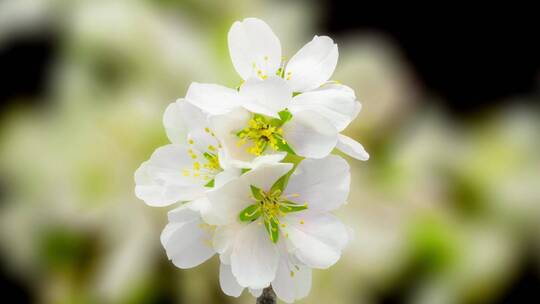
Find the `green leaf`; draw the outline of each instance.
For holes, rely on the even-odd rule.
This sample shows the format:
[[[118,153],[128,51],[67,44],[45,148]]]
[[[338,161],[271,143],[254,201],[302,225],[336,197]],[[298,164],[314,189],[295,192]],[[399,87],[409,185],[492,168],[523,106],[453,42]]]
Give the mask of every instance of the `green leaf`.
[[[209,187],[210,188],[214,187],[215,181],[215,179],[213,179],[209,181],[205,186],[205,187]]]
[[[281,120],[282,124],[283,124],[291,120],[293,115],[292,114],[288,109],[287,109],[280,111],[278,114]]]
[[[263,194],[261,189],[253,185],[250,185],[250,188],[253,195],[256,200],[262,201],[264,199]]]
[[[277,243],[279,239],[279,222],[273,217],[268,220],[265,220],[265,227],[269,235],[270,239],[273,243]]]
[[[297,212],[302,211],[308,209],[307,204],[305,204],[301,205],[288,200],[280,202],[280,210],[285,213]]]
[[[252,169],[248,168],[242,168],[241,170],[241,174],[243,174],[248,172]]]
[[[247,222],[251,222],[259,218],[261,214],[261,207],[259,203],[257,203],[249,206],[244,209],[240,212],[239,217],[240,221]]]

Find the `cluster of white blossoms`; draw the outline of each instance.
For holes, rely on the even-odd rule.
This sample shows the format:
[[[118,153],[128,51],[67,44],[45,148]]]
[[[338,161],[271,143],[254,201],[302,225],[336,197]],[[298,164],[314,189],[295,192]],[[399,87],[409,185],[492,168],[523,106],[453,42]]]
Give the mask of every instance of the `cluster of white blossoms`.
[[[236,89],[213,84],[192,83],[185,97],[169,105],[164,114],[163,122],[171,144],[158,148],[135,173],[136,195],[150,206],[167,206],[180,202],[179,207],[169,212],[167,225],[161,235],[161,241],[170,260],[179,268],[192,268],[218,254],[221,263],[219,276],[221,287],[228,296],[239,296],[246,287],[255,296],[259,296],[264,288],[271,285],[279,298],[286,302],[292,302],[307,295],[311,287],[311,268],[325,269],[337,262],[350,237],[349,230],[331,212],[346,202],[350,184],[350,171],[347,162],[339,156],[329,154],[336,148],[356,159],[367,160],[369,156],[359,143],[341,133],[358,114],[361,107],[351,88],[329,80],[337,64],[338,48],[331,38],[316,36],[288,61],[283,60],[280,42],[268,25],[259,19],[248,18],[240,22],[235,22],[229,32],[228,41],[232,63],[244,82]]]

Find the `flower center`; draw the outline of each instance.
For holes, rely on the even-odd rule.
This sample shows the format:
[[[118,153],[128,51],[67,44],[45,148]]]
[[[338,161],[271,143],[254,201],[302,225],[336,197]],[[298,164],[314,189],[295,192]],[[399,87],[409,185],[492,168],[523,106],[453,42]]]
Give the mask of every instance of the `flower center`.
[[[188,142],[190,146],[187,151],[192,160],[191,168],[185,168],[182,170],[182,174],[187,177],[192,177],[197,179],[201,179],[208,182],[205,186],[209,187],[213,187],[214,183],[214,178],[216,174],[222,171],[217,153],[207,152],[201,153],[192,147],[195,143],[193,139],[189,139]],[[208,148],[209,151],[216,151],[216,148],[210,145]]]
[[[239,146],[245,145],[249,141],[251,145],[246,149],[250,153],[259,156],[269,147],[275,151],[279,150],[280,144],[284,144],[287,142],[282,138],[283,130],[278,122],[273,123],[272,120],[256,113],[250,121],[249,119],[248,126],[237,133],[237,135],[240,139],[238,143]]]
[[[301,211],[308,208],[307,203],[301,205],[288,200],[288,196],[282,195],[282,191],[278,189],[267,191],[260,189],[255,186],[251,185],[252,198],[257,202],[242,210],[239,216],[240,220],[244,222],[251,222],[261,218],[269,235],[270,239],[273,243],[277,242],[279,238],[280,227],[284,228],[285,224],[280,224],[280,218],[284,217],[289,213]]]
[[[208,169],[211,170],[221,171],[218,155],[206,152],[202,155],[207,159],[207,161],[203,166]]]
[[[258,156],[262,155],[269,147],[274,151],[284,151],[293,154],[294,153],[283,136],[283,131],[282,126],[293,117],[288,110],[284,110],[279,113],[280,118],[273,118],[258,114],[254,114],[252,118],[248,121],[248,126],[245,128],[237,132],[236,134],[239,139],[238,146],[249,144],[247,148],[247,152]]]
[[[262,198],[259,202],[261,206],[261,211],[265,221],[269,221],[274,219],[278,220],[279,217],[284,215],[285,213],[280,210],[280,206],[282,201],[281,197],[281,193],[279,190],[273,193],[269,193],[261,190],[261,198]]]

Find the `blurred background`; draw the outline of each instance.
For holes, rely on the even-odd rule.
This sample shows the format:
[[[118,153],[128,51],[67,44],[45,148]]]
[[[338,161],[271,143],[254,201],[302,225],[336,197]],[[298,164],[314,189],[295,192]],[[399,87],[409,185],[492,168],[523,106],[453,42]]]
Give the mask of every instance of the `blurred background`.
[[[3,298],[12,303],[255,303],[247,292],[239,299],[226,297],[219,289],[217,258],[194,269],[178,270],[167,259],[158,239],[168,210],[149,207],[134,197],[133,172],[158,146],[168,143],[160,120],[167,104],[184,95],[191,81],[214,82],[235,87],[240,81],[229,60],[226,38],[231,22],[251,16],[266,20],[280,38],[285,56],[290,57],[315,35],[330,35],[339,45],[340,59],[333,78],[354,88],[364,110],[345,133],[363,143],[372,156],[368,162],[351,161],[352,181],[349,203],[338,213],[355,231],[355,238],[337,265],[325,271],[314,271],[312,292],[301,303],[539,303],[540,297],[540,54],[537,10],[503,8],[500,13],[468,7],[424,7],[422,11],[388,4],[366,5],[348,1],[178,0],[135,1],[119,0],[0,0],[0,8],[0,148],[0,281]]]

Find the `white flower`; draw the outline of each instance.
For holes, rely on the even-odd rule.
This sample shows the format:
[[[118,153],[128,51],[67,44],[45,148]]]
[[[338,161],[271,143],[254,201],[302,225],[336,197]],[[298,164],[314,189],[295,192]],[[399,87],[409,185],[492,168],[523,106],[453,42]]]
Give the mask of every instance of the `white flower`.
[[[242,21],[235,22],[229,31],[228,38],[229,49],[232,61],[236,70],[245,81],[253,77],[265,79],[271,75],[282,74],[294,92],[305,92],[319,87],[328,81],[333,73],[338,59],[338,48],[331,38],[324,36],[316,36],[291,58],[284,69],[282,65],[282,54],[280,41],[269,26],[262,20],[254,18],[247,18]]]
[[[168,213],[169,222],[164,229],[161,235],[160,239],[168,257],[173,263],[176,266],[183,269],[195,267],[212,257],[216,253],[212,246],[212,236],[214,228],[202,222],[199,210],[201,204],[196,201],[184,204]]]
[[[248,163],[260,155],[291,153],[307,157],[322,158],[329,154],[336,145],[338,138],[338,134],[335,127],[329,120],[308,107],[292,107],[290,111],[286,109],[294,102],[291,90],[284,80],[276,76],[271,76],[267,80],[251,79],[245,82],[238,91],[215,85],[199,84],[194,84],[189,88],[187,96],[192,103],[212,115],[209,119],[212,128],[222,144],[227,157],[238,162]]]
[[[227,294],[238,296],[245,287],[256,291],[271,284],[279,297],[288,303],[303,297],[309,292],[311,281],[311,268],[327,268],[337,262],[349,238],[348,229],[330,213],[345,202],[349,191],[350,176],[348,164],[340,157],[332,155],[325,158],[316,160],[307,159],[301,162],[291,176],[287,174],[292,168],[291,164],[284,163],[264,165],[248,172],[217,189],[207,193],[210,206],[201,213],[205,223],[215,226],[213,233],[213,249],[219,253],[222,264],[220,279],[222,287]]]
[[[215,136],[208,126],[207,117],[202,111],[187,101],[181,99],[169,105],[165,111],[163,121],[167,135],[172,144],[158,148],[147,161],[142,164],[135,173],[135,179],[136,185],[135,190],[136,196],[152,206],[166,206],[181,201],[189,201],[201,198],[212,187],[223,184],[241,173],[240,169],[225,165],[219,154],[220,145]]]
[[[258,157],[249,163],[239,163],[243,167],[235,166],[236,163],[225,156],[215,135],[209,126],[207,115],[187,100],[181,99],[170,104],[165,111],[163,121],[167,135],[172,144],[166,145],[157,149],[151,156],[149,160],[143,163],[135,173],[135,192],[137,197],[143,200],[150,206],[166,206],[182,201],[190,201],[203,198],[207,191],[220,186],[240,175],[243,168],[252,169],[264,164],[282,161],[285,154],[278,154]]]
[[[211,114],[224,116],[213,119],[212,123],[230,158],[248,162],[256,156],[281,151],[292,153],[311,158],[322,158],[329,154],[335,147],[352,157],[362,160],[368,160],[369,156],[363,147],[351,138],[340,134],[358,114],[361,108],[352,89],[344,85],[327,82],[335,68],[338,56],[337,47],[329,37],[315,37],[312,41],[305,45],[285,66],[281,66],[281,44],[268,25],[259,19],[248,18],[243,21],[234,23],[229,33],[229,47],[232,61],[237,71],[245,80],[238,91],[216,85],[204,84],[193,84],[188,91],[187,97],[197,106]],[[278,120],[278,126],[269,124]]]
[[[192,83],[185,97],[170,105],[165,112],[163,122],[171,144],[157,149],[135,173],[136,195],[151,206],[164,206],[183,201],[181,206],[169,212],[169,222],[162,232],[161,241],[170,260],[179,268],[189,268],[199,265],[218,252],[221,263],[219,276],[222,289],[228,295],[239,296],[246,287],[255,296],[259,296],[264,288],[271,285],[280,299],[288,303],[304,297],[310,292],[312,268],[326,269],[338,261],[349,239],[348,229],[330,213],[346,202],[350,181],[349,166],[341,157],[329,154],[335,147],[356,158],[366,160],[368,155],[360,144],[350,138],[340,134],[359,113],[361,106],[351,88],[329,81],[337,62],[337,47],[329,37],[316,37],[294,56],[286,66],[282,64],[280,43],[267,24],[257,19],[249,18],[233,25],[229,34],[229,44],[234,65],[245,81],[237,90],[213,84]],[[307,159],[291,158],[299,165],[280,163],[286,155],[298,155]]]

